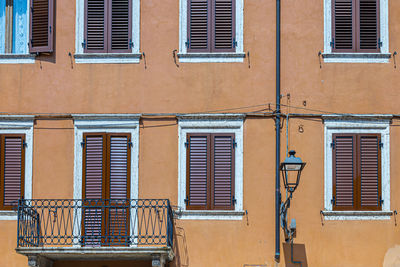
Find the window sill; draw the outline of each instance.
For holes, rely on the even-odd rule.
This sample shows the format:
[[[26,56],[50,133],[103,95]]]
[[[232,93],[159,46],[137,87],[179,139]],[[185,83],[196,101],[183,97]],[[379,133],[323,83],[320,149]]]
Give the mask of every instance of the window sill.
[[[83,63],[92,64],[124,64],[139,63],[141,58],[141,54],[139,53],[87,53],[85,54],[76,54],[74,55],[75,61],[75,63],[79,64]]]
[[[37,57],[33,54],[0,54],[0,64],[31,64],[35,63],[35,57]]]
[[[389,59],[391,58],[391,54],[389,53],[325,53],[321,55],[324,59],[324,62],[327,63],[389,63]]]
[[[225,210],[216,211],[218,210],[175,210],[173,215],[176,215],[178,219],[189,220],[242,220],[242,218],[245,214],[245,212],[243,211]]]
[[[239,62],[243,62],[244,59],[246,55],[245,53],[178,53],[179,62],[186,63],[220,63]]]
[[[393,214],[393,212],[391,211],[329,211],[325,210],[320,212],[324,215],[325,220],[390,220],[390,218]]]
[[[18,211],[17,213],[17,211],[9,210],[0,210],[0,220],[17,220]]]

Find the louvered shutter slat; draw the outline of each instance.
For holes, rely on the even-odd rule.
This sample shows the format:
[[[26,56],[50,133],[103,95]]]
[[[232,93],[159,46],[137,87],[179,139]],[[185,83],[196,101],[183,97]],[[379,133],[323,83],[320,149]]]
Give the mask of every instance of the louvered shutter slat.
[[[338,207],[352,208],[354,205],[354,177],[355,173],[354,158],[354,148],[355,140],[354,136],[337,136],[334,139],[335,144],[334,155],[334,176],[335,198],[335,206]]]
[[[209,0],[188,0],[188,48],[188,52],[209,52],[210,50],[210,2]]]
[[[23,195],[23,186],[24,176],[23,167],[24,169],[23,162],[24,151],[23,144],[23,137],[19,136],[5,136],[4,139],[4,164],[3,168],[4,176],[4,186],[3,190],[4,194],[3,199],[3,207],[10,207],[18,205],[18,201]]]
[[[235,50],[234,40],[235,34],[235,0],[215,0],[214,5],[214,13],[213,44],[213,51],[218,52],[234,52]]]
[[[380,198],[379,189],[380,178],[379,167],[379,136],[361,136],[360,139],[361,177],[361,206],[364,207],[368,206],[373,207],[379,207],[379,196]]]
[[[355,50],[354,43],[355,38],[354,31],[354,4],[353,0],[333,0],[333,11],[334,43],[334,51],[347,51],[351,52],[351,51]]]
[[[188,191],[188,208],[197,208],[204,209],[207,207],[207,203],[208,177],[209,168],[208,164],[209,150],[209,139],[208,135],[199,136],[195,135],[189,135],[188,154],[187,152],[188,162]]]
[[[85,141],[85,193],[85,198],[90,199],[99,199],[103,198],[103,188],[104,166],[103,158],[104,142],[104,137],[100,135],[98,136],[86,136]]]
[[[128,198],[128,136],[111,136],[110,139],[110,199],[124,199]]]
[[[30,28],[30,45],[29,45],[31,53],[42,52],[53,52],[53,42],[54,22],[54,0],[31,0],[31,5]]]
[[[360,50],[365,51],[374,51],[378,52],[379,49],[378,44],[378,38],[379,38],[378,34],[379,30],[378,25],[379,25],[378,20],[378,0],[360,0],[360,16],[359,20],[360,30],[359,38],[360,38],[359,42]]]
[[[212,177],[213,185],[213,205],[214,209],[230,209],[234,207],[232,201],[234,197],[233,195],[234,181],[234,148],[233,150],[234,136],[232,135],[218,135],[213,136],[213,179]]]
[[[86,0],[86,23],[85,27],[86,35],[86,41],[85,52],[107,52],[106,41],[107,30],[106,23],[106,11],[107,6],[106,4],[106,0]]]
[[[132,37],[131,36],[131,0],[111,0],[111,40],[110,45],[111,49],[109,52],[117,53],[126,52],[130,52],[131,50],[130,42]]]

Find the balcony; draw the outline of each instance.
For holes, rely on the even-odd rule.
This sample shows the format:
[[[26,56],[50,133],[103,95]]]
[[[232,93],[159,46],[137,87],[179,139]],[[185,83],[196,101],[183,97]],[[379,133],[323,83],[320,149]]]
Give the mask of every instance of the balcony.
[[[85,199],[81,200],[61,199],[35,199],[31,200],[20,200],[18,206],[17,253],[28,256],[28,265],[38,267],[51,266],[54,261],[61,260],[152,260],[152,266],[164,266],[165,262],[173,260],[173,213],[168,199]]]

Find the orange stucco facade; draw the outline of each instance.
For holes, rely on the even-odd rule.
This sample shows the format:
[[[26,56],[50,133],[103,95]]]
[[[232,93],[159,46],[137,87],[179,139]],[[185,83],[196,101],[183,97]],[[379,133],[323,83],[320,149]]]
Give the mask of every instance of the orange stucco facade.
[[[76,2],[57,0],[55,46],[53,54],[38,56],[34,64],[0,64],[0,112],[11,114],[32,114],[36,116],[33,127],[32,198],[73,198],[74,182],[74,121],[68,114],[155,113],[208,113],[215,110],[225,110],[230,113],[244,113],[268,108],[268,103],[275,103],[275,1],[244,1],[244,21],[243,38],[244,52],[249,53],[242,63],[178,63],[179,67],[175,65],[172,51],[179,47],[179,0],[141,0],[140,49],[146,56],[146,66],[143,59],[137,64],[76,64],[74,60],[75,42]],[[324,1],[282,1],[282,95],[290,94],[290,102],[285,96],[281,102],[293,107],[282,107],[282,113],[315,114],[342,113],[365,114],[399,114],[399,93],[400,75],[392,56],[388,63],[373,64],[363,63],[326,63],[317,55],[324,48]],[[280,263],[275,262],[275,118],[269,116],[246,116],[243,125],[243,210],[248,212],[239,220],[175,220],[175,258],[168,266],[181,267],[193,267],[294,266],[286,263],[283,250]],[[354,267],[400,266],[400,228],[395,223],[395,215],[386,220],[324,220],[320,213],[324,208],[324,124],[320,118],[298,116],[290,119],[288,132],[289,148],[295,150],[306,164],[288,214],[297,221],[297,236],[294,243],[304,244],[308,266],[325,267],[349,266]],[[168,198],[174,206],[178,201],[178,125],[175,117],[161,115],[156,118],[149,116],[140,119],[139,140],[139,198]],[[0,267],[27,267],[27,257],[16,253],[17,223],[13,220],[0,221]],[[399,208],[400,171],[397,167],[400,160],[400,134],[399,121],[394,117],[390,129],[390,211]],[[389,50],[392,54],[400,44],[400,1],[389,1]],[[151,266],[151,261],[55,261],[53,267],[77,266],[104,267]],[[286,120],[282,129],[282,159],[286,152]],[[264,106],[235,110],[231,109],[264,104]]]

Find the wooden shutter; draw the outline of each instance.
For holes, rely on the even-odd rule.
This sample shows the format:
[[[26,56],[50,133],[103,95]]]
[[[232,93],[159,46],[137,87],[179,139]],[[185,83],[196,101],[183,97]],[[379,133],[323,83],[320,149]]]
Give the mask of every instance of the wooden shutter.
[[[234,165],[234,149],[235,143],[234,138],[234,134],[213,134],[211,146],[212,146],[211,178],[212,188],[211,186],[212,198],[212,209],[234,209]]]
[[[381,172],[380,139],[380,135],[374,134],[365,134],[359,136],[359,140],[358,142],[359,146],[360,176],[360,209],[364,209],[375,210],[381,209]]]
[[[108,137],[109,151],[108,155],[109,159],[109,182],[106,184],[109,185],[109,191],[110,207],[108,211],[108,230],[111,237],[109,243],[113,245],[122,245],[127,244],[129,232],[129,206],[130,202],[125,199],[129,199],[130,171],[130,134],[109,134]]]
[[[106,148],[106,135],[103,133],[95,133],[93,134],[84,134],[83,149],[83,196],[84,200],[83,219],[83,241],[85,246],[100,246],[104,241],[101,235],[104,235],[105,227],[104,221],[105,215],[104,203],[105,193],[104,187],[105,183],[106,165],[106,156],[105,152]]]
[[[235,52],[236,43],[235,36],[235,10],[236,12],[235,4],[235,0],[213,0],[213,11],[212,44],[212,52]]]
[[[30,18],[30,38],[29,47],[31,53],[46,52],[53,52],[53,44],[54,22],[54,0],[30,0],[31,13]]]
[[[351,134],[335,134],[333,137],[333,144],[332,142],[333,150],[333,197],[332,201],[334,210],[351,210],[355,208],[355,198],[354,193],[355,185],[354,181],[356,177],[356,136]]]
[[[359,33],[358,38],[359,48],[358,46],[360,52],[380,52],[379,41],[379,0],[358,0],[359,6]]]
[[[188,9],[188,19],[187,46],[187,52],[210,52],[211,42],[211,0],[189,0],[187,5]]]
[[[210,134],[187,134],[187,166],[186,197],[187,209],[207,209],[209,205],[210,192],[209,188],[210,184]]]
[[[334,52],[356,52],[356,37],[355,28],[356,23],[355,16],[356,7],[355,2],[357,0],[332,0],[332,43]]]
[[[107,53],[107,41],[108,31],[106,22],[107,16],[108,4],[107,6],[108,0],[85,0],[85,39],[83,44],[85,53]]]
[[[18,200],[24,197],[24,179],[25,151],[24,147],[25,139],[25,135],[1,135],[1,180],[0,191],[1,195],[0,204],[1,209],[9,210],[18,205]]]
[[[132,28],[131,24],[132,12],[132,0],[109,0],[110,9],[109,18],[111,18],[108,23],[111,23],[110,27],[111,29],[108,36],[108,43],[109,51],[107,52],[116,53],[131,52],[132,44]]]

